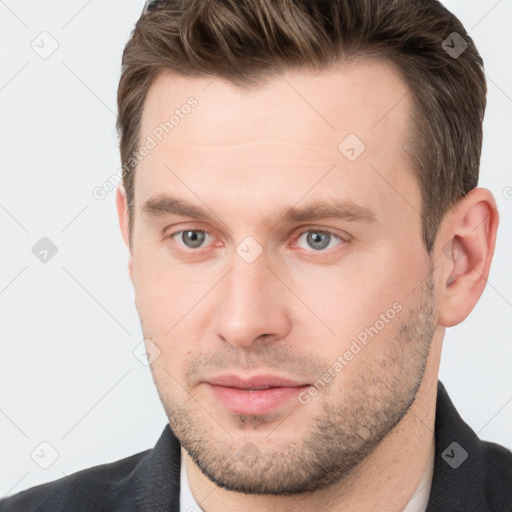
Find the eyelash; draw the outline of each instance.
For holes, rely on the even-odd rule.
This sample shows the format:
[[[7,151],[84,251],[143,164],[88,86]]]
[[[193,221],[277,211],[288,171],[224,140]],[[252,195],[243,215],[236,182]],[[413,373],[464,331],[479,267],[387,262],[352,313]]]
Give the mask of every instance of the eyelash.
[[[349,237],[344,237],[320,226],[314,226],[305,228],[292,237],[295,243],[305,234],[312,232],[327,234],[339,240],[339,243],[334,247],[317,251],[313,249],[309,250],[303,249],[307,252],[321,254],[330,252],[334,249],[349,242]],[[188,231],[200,233],[204,233],[208,236],[212,236],[207,230],[190,228],[191,229],[183,229],[172,233],[167,237],[172,240],[176,236]],[[185,252],[199,254],[209,246],[202,246],[196,249],[186,247],[177,243],[179,249]]]

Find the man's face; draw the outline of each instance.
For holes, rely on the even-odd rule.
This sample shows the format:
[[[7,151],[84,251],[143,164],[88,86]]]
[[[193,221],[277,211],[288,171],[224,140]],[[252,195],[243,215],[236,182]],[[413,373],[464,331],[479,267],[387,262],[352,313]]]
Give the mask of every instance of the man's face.
[[[293,71],[256,90],[242,91],[224,81],[162,75],[152,84],[144,108],[140,141],[157,141],[136,169],[132,276],[138,309],[157,389],[174,432],[201,470],[219,485],[246,493],[281,494],[315,490],[339,480],[368,455],[409,410],[423,377],[432,336],[437,324],[430,263],[421,239],[420,190],[412,175],[410,159],[404,148],[408,141],[411,101],[407,86],[391,65],[377,61],[342,64],[320,73]],[[175,112],[173,126],[160,142],[155,135]],[[177,201],[162,209],[155,206],[167,196]],[[181,108],[194,96],[193,108]]]

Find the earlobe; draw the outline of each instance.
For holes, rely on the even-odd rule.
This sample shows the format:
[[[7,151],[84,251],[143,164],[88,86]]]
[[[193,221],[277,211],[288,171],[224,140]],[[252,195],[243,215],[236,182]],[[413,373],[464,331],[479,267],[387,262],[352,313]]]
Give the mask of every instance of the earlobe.
[[[477,188],[469,192],[444,219],[440,235],[441,246],[437,255],[442,271],[439,293],[439,324],[445,327],[451,327],[463,321],[469,314],[476,304],[484,290],[486,284],[495,247],[496,235],[499,219],[496,204],[491,192],[482,188]]]

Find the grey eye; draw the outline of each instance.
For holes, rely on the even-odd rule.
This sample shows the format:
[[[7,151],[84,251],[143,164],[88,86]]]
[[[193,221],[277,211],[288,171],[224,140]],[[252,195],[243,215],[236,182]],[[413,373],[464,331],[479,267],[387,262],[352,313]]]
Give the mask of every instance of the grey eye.
[[[200,247],[203,243],[206,237],[205,231],[194,231],[190,230],[181,232],[181,240],[184,244],[186,246],[190,248],[196,248]]]
[[[304,233],[298,238],[298,243],[300,247],[307,249],[313,249],[316,251],[320,251],[324,249],[332,246],[332,242],[338,241],[342,240],[339,237],[328,232],[316,230],[317,231],[312,230]],[[300,241],[305,239],[306,247]]]

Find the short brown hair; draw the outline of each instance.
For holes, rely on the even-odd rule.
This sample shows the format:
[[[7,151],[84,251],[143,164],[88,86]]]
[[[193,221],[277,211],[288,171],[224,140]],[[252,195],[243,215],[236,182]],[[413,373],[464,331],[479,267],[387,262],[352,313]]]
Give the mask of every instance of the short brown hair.
[[[134,216],[134,174],[136,165],[132,157],[138,149],[143,106],[149,88],[159,73],[166,70],[188,77],[221,77],[240,87],[258,87],[275,74],[294,69],[320,70],[346,58],[368,56],[385,58],[397,65],[412,92],[413,104],[411,138],[413,170],[421,191],[422,201],[421,211],[423,238],[427,251],[431,252],[442,217],[459,199],[477,186],[482,142],[482,129],[487,90],[482,59],[460,21],[436,0],[158,0],[147,3],[123,52],[121,77],[118,90],[118,128],[124,183],[128,199],[130,242],[131,248]],[[460,56],[450,51],[457,43],[464,51]]]

